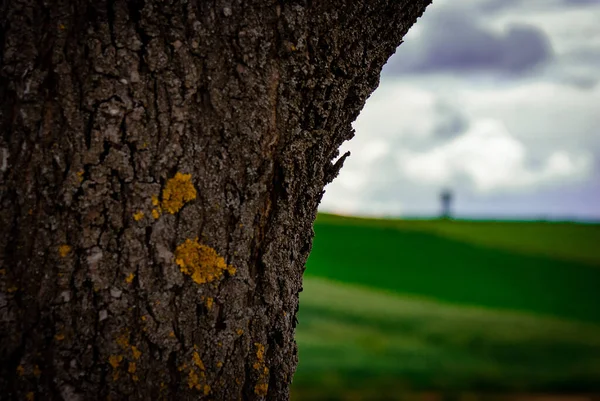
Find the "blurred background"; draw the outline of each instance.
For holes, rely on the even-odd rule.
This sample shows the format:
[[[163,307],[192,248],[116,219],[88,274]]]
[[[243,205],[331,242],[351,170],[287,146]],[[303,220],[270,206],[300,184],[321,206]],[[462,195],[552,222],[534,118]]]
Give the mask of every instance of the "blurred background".
[[[300,361],[293,385],[293,400],[578,400],[600,399],[600,0],[435,0],[383,69],[381,83],[354,124],[356,136],[341,148],[352,152],[338,178],[327,187],[315,226],[315,240],[305,275],[297,331]]]

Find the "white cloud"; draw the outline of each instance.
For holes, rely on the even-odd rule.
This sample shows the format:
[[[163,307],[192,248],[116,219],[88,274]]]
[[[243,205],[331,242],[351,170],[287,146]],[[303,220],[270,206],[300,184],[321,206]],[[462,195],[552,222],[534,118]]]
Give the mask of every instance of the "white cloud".
[[[466,177],[473,183],[476,191],[486,193],[519,190],[531,191],[549,183],[556,183],[566,179],[584,178],[591,173],[592,163],[589,154],[572,155],[562,151],[553,152],[548,159],[543,162],[541,167],[534,168],[528,164],[528,152],[524,145],[513,137],[497,120],[475,121],[467,133],[449,142],[424,153],[405,151],[400,153],[398,160],[401,169],[409,179],[439,186],[447,185]]]
[[[522,75],[501,74],[493,71],[449,73],[438,71],[427,74],[383,74],[380,86],[372,95],[354,125],[357,135],[340,149],[352,153],[337,179],[327,187],[320,210],[370,215],[430,215],[438,212],[438,193],[443,186],[450,185],[457,192],[457,210],[468,216],[471,210],[479,214],[526,213],[538,215],[573,215],[579,212],[600,218],[597,202],[600,173],[600,92],[598,64],[600,60],[600,2],[585,6],[565,5],[568,0],[437,0],[406,36],[405,50],[411,41],[422,40],[438,14],[453,8],[462,12],[493,35],[504,35],[510,25],[523,24],[534,27],[549,38],[554,54],[541,70]],[[402,47],[394,57],[410,57],[411,52],[402,52]],[[448,29],[449,41],[454,31]]]

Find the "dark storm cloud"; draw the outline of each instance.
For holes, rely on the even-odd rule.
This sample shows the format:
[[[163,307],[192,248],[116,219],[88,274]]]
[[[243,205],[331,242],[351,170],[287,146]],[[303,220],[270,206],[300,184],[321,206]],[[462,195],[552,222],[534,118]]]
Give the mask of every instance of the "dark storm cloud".
[[[462,72],[483,71],[513,74],[521,74],[552,59],[552,49],[544,32],[532,26],[514,25],[502,34],[494,32],[475,21],[473,15],[465,10],[443,8],[426,20],[424,18],[421,25],[422,33],[401,46],[385,68],[384,74],[448,72]]]

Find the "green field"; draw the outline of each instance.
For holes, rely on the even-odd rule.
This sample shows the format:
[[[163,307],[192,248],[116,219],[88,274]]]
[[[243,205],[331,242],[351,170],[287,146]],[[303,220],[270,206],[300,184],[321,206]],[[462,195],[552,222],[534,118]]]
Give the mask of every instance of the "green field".
[[[396,399],[406,392],[426,390],[449,392],[475,391],[484,392],[567,392],[600,391],[600,225],[533,222],[491,222],[424,220],[376,220],[349,218],[320,214],[315,225],[315,242],[307,266],[297,332],[300,361],[293,388],[295,399]]]

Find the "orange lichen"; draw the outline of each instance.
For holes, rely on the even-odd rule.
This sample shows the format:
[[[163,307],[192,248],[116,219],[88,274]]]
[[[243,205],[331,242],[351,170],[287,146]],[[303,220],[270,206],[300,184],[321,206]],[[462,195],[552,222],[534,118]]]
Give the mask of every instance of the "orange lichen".
[[[221,368],[223,366],[223,362],[219,361],[218,360],[217,365],[216,363],[217,368]]]
[[[254,389],[256,395],[263,396],[263,397],[267,395],[268,391],[268,383],[260,383],[256,385]]]
[[[193,240],[187,239],[185,242],[178,246],[175,252],[175,260],[181,271],[185,274],[191,276],[192,280],[198,284],[208,283],[221,278],[224,271],[228,271],[232,276],[237,271],[234,267],[227,265],[223,257],[219,256],[217,252],[212,248],[208,246],[199,243],[197,237]]]
[[[14,286],[10,287],[6,290],[10,293],[13,293],[17,291],[18,291],[18,287]]]
[[[244,333],[244,330],[240,328],[239,327],[236,331],[236,333],[239,337],[240,336]]]
[[[54,337],[56,341],[63,341],[65,339],[65,335],[61,333],[57,334]]]
[[[138,348],[134,346],[131,346],[132,354],[133,354],[133,358],[137,360],[140,359],[142,352],[138,350]]]
[[[257,395],[262,396],[266,396],[268,389],[268,379],[269,369],[265,365],[264,359],[265,355],[265,346],[259,343],[255,343],[256,351],[256,355],[257,361],[253,364],[253,368],[257,371],[259,375],[258,382],[255,386],[254,390]]]
[[[129,330],[126,330],[122,335],[118,336],[116,340],[117,344],[121,346],[123,348],[128,348],[129,346]]]
[[[141,220],[144,216],[144,212],[140,211],[139,211],[133,214],[133,216],[134,220],[137,221]]]
[[[134,362],[129,362],[128,367],[128,373],[133,374],[136,372],[136,363]]]
[[[169,337],[174,338],[175,338],[175,334],[174,331],[172,331],[169,333]]]
[[[153,209],[151,213],[152,213],[152,217],[155,219],[158,219],[160,216],[161,215],[159,210],[157,209]]]
[[[201,387],[200,384],[200,379],[197,373],[193,370],[191,370],[188,375],[188,384],[189,388],[195,388],[199,391]]]
[[[23,376],[25,372],[25,370],[23,366],[24,365],[18,365],[16,369],[16,371],[19,376]]]
[[[63,258],[67,256],[71,251],[71,246],[64,244],[65,245],[61,245],[58,247],[58,251],[59,255]]]
[[[6,269],[0,269],[0,275],[6,275]]]
[[[84,172],[85,171],[81,170],[76,173],[76,174],[78,178],[78,181],[81,183],[83,180]]]
[[[36,377],[40,377],[42,372],[41,371],[38,365],[36,363],[33,368],[33,375]]]
[[[205,369],[205,367],[198,353],[199,352],[194,351],[192,355],[194,363],[200,370],[204,371]]]
[[[212,297],[207,297],[204,302],[207,309],[210,310],[212,309],[213,303],[214,301]]]
[[[188,376],[188,380],[187,380],[189,388],[193,388],[199,391],[203,391],[206,396],[210,391],[210,386],[206,384],[206,380],[205,367],[202,361],[198,352],[194,351],[192,354],[192,363],[189,367]],[[188,365],[184,363],[177,369],[180,371],[188,370]],[[197,345],[194,345],[194,349],[198,349]]]
[[[109,364],[114,368],[112,369],[117,369],[120,363],[123,359],[123,356],[121,355],[111,355],[109,358]]]
[[[264,359],[264,355],[265,349],[264,345],[259,343],[257,343],[253,344],[257,347],[256,356],[259,361],[263,361]]]
[[[34,392],[28,392],[26,395],[26,400],[29,401],[33,401],[35,400],[35,396]]]
[[[168,180],[162,193],[162,201],[161,206],[163,210],[174,215],[182,208],[184,204],[196,198],[196,191],[191,180],[191,174],[184,174],[177,172],[174,177]]]
[[[126,280],[125,278],[126,283],[130,284],[132,283],[135,276],[135,274],[134,273],[130,273],[126,278]]]

